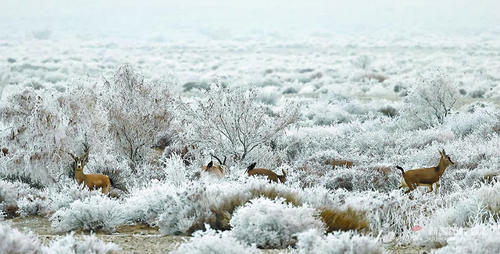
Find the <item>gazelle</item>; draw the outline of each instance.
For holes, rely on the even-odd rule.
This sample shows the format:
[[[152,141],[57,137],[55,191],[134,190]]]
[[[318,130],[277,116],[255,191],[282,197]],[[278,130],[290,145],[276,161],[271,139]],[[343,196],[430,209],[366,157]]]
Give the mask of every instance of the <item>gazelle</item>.
[[[342,167],[351,168],[353,166],[353,162],[352,161],[344,160],[333,160],[329,163],[331,163],[333,169],[335,169],[337,167]]]
[[[2,155],[5,156],[7,156],[9,153],[9,149],[4,147],[5,148],[1,148],[1,150],[0,150]]]
[[[279,179],[280,183],[285,183],[286,179],[286,173],[283,169],[282,171],[282,175],[278,175],[272,171],[268,169],[262,168],[255,168],[256,164],[256,163],[251,163],[253,164],[249,165],[246,172],[250,176],[256,175],[267,176],[269,181],[273,181],[277,183]]]
[[[399,166],[395,166],[401,170],[403,178],[401,187],[399,188],[406,187],[410,188],[404,193],[407,193],[413,190],[418,186],[428,186],[430,190],[428,191],[430,192],[434,191],[432,185],[436,182],[436,193],[439,187],[439,180],[442,175],[447,167],[454,164],[450,157],[445,153],[444,148],[440,153],[441,157],[438,165],[434,167],[428,168],[422,168],[405,171]]]
[[[224,157],[224,161],[223,162],[217,157],[213,155],[210,155],[213,157],[217,159],[219,163],[218,165],[214,165],[213,161],[210,161],[206,166],[202,166],[201,171],[203,172],[207,172],[215,175],[219,177],[223,177],[225,173],[225,171],[223,167],[221,166],[225,166],[226,161],[226,157]]]
[[[75,172],[75,179],[79,185],[83,182],[87,187],[91,190],[102,188],[102,193],[106,194],[109,192],[111,185],[111,181],[109,177],[105,175],[101,174],[84,174],[83,169],[88,161],[88,157],[89,153],[87,145],[83,145],[85,146],[85,153],[80,158],[71,153],[67,153],[75,160],[74,168]]]

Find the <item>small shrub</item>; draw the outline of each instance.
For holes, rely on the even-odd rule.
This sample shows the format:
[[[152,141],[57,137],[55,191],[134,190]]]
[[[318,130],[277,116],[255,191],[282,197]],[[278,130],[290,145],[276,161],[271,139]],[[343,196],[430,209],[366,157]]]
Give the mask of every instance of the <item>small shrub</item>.
[[[118,202],[100,194],[97,194],[84,199],[85,200],[77,200],[70,204],[69,208],[63,208],[55,212],[50,218],[52,224],[52,228],[57,232],[66,232],[78,229],[86,231],[95,231],[102,230],[108,232],[113,232],[116,227],[127,222],[121,206]]]
[[[82,240],[75,238],[73,234],[69,234],[64,237],[54,241],[50,243],[49,247],[43,247],[44,252],[48,254],[65,254],[69,253],[74,254],[116,254],[120,253],[120,250],[116,244],[112,243],[107,243],[99,239],[93,235],[84,235]]]
[[[219,233],[212,229],[208,228],[206,232],[197,231],[190,240],[191,241],[181,244],[179,248],[172,253],[177,254],[181,254],[185,253],[196,254],[214,253],[223,254],[229,254],[252,253],[261,253],[255,246],[249,246],[235,238],[231,234],[225,233]]]
[[[436,254],[461,253],[480,253],[491,254],[500,253],[500,229],[497,223],[493,225],[477,225],[469,229],[459,229],[457,233],[453,236],[447,239],[447,245],[444,247],[439,249],[435,252]]]
[[[161,214],[165,213],[166,204],[171,203],[175,199],[182,194],[176,193],[180,189],[171,184],[165,183],[162,184],[154,180],[149,187],[136,190],[132,192],[131,196],[126,199],[123,205],[127,220],[131,223],[144,223],[154,227],[158,224],[158,220]]]
[[[258,247],[265,248],[284,248],[295,243],[294,234],[310,229],[314,229],[323,230],[324,225],[321,221],[317,219],[317,211],[306,206],[300,207],[294,207],[290,204],[286,204],[283,199],[271,200],[264,198],[259,198],[253,200],[246,205],[237,209],[231,219],[232,232],[237,239],[250,243],[255,243]]]
[[[0,253],[17,254],[38,254],[42,253],[40,248],[40,244],[37,236],[31,233],[22,233],[17,230],[12,228],[4,222],[0,222]]]
[[[380,243],[378,243],[377,239],[369,236],[363,236],[355,234],[351,232],[338,232],[329,234],[324,237],[323,233],[317,230],[312,229],[305,232],[297,234],[298,241],[296,247],[299,253],[336,254],[352,253],[361,254],[371,254],[384,253],[384,250]]]

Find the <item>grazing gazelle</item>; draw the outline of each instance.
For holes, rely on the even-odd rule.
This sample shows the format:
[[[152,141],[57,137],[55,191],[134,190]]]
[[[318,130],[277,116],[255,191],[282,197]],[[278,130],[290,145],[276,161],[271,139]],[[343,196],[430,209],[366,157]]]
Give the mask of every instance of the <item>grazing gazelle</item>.
[[[277,183],[279,179],[280,183],[285,183],[286,179],[286,173],[283,169],[282,171],[283,175],[278,175],[272,171],[268,169],[262,168],[255,168],[256,164],[257,163],[252,163],[249,167],[248,165],[247,171],[246,171],[249,176],[256,175],[267,176],[269,181],[273,181]]]
[[[399,166],[395,166],[401,170],[403,177],[402,186],[399,188],[406,187],[410,188],[404,193],[407,193],[415,189],[418,185],[428,186],[430,190],[428,191],[430,192],[434,191],[432,185],[436,182],[436,193],[439,187],[439,180],[442,175],[447,167],[454,164],[449,156],[445,153],[444,148],[440,153],[441,157],[438,165],[434,167],[428,168],[422,168],[405,171]]]
[[[213,155],[210,155],[213,157],[217,159],[219,163],[218,165],[214,165],[213,161],[210,161],[206,166],[202,166],[201,171],[203,172],[207,172],[215,175],[219,177],[223,177],[225,173],[225,171],[223,167],[221,166],[225,166],[226,161],[226,157],[224,157],[224,161],[223,162],[217,157]]]
[[[88,161],[88,157],[89,153],[87,145],[84,144],[85,148],[85,153],[80,158],[71,153],[67,153],[75,160],[74,168],[75,172],[75,178],[79,186],[83,182],[91,190],[102,188],[102,193],[106,194],[109,192],[111,185],[111,181],[109,177],[105,175],[101,174],[84,174],[83,169]]]

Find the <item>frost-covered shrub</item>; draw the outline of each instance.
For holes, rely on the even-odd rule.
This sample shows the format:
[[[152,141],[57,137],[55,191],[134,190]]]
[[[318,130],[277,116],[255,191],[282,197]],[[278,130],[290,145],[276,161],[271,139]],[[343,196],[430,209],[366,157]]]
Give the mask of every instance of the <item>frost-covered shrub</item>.
[[[179,254],[187,253],[198,254],[212,253],[225,254],[253,253],[262,253],[254,246],[250,246],[241,241],[237,239],[229,232],[219,233],[212,229],[209,228],[205,231],[198,231],[194,233],[193,237],[187,242],[181,244],[179,248],[172,253]]]
[[[318,218],[318,214],[316,210],[307,206],[295,207],[290,204],[286,204],[283,199],[271,200],[264,198],[258,198],[251,201],[244,206],[237,209],[231,219],[232,232],[236,239],[250,243],[255,243],[258,247],[265,248],[284,248],[295,243],[294,234],[310,229],[324,230],[324,225]]]
[[[183,134],[183,143],[188,144],[196,144],[198,151],[213,151],[217,155],[232,157],[238,160],[243,160],[257,148],[270,145],[270,141],[281,135],[290,126],[298,121],[299,115],[298,107],[286,103],[278,112],[269,112],[268,108],[258,102],[255,90],[232,89],[224,88],[220,85],[213,85],[209,91],[194,105],[182,104],[182,116],[186,125]]]
[[[103,109],[96,104],[96,94],[92,88],[76,85],[63,93],[52,91],[42,91],[26,89],[7,98],[7,102],[0,107],[0,120],[9,126],[11,131],[9,135],[0,137],[4,141],[10,144],[7,166],[1,171],[2,175],[11,176],[21,179],[26,179],[29,183],[46,185],[56,183],[61,175],[67,175],[70,170],[71,157],[65,151],[77,152],[83,141],[88,139],[95,154],[108,154],[105,148],[110,146],[105,144],[108,139],[104,129],[107,120],[103,116]]]
[[[456,234],[447,239],[447,244],[445,247],[438,249],[435,253],[441,254],[456,253],[482,253],[489,254],[500,253],[500,229],[496,223],[492,225],[476,225],[471,228],[465,229],[459,229]]]
[[[157,225],[160,215],[164,213],[166,208],[166,204],[170,204],[172,199],[179,199],[177,191],[180,189],[169,183],[160,183],[156,181],[153,181],[150,186],[139,189],[132,189],[132,193],[125,201],[123,205],[123,211],[127,220],[131,223],[136,223],[138,222],[145,223],[152,226]]]
[[[405,104],[402,109],[401,116],[408,128],[429,128],[438,125],[443,124],[446,118],[451,112],[458,99],[457,85],[445,73],[438,71],[427,73],[427,76],[422,76],[416,81],[408,94],[405,98]]]
[[[493,129],[496,124],[500,123],[500,111],[493,105],[488,105],[488,108],[484,105],[479,106],[475,105],[468,105],[463,108],[468,108],[467,112],[461,112],[454,114],[449,117],[445,123],[445,126],[452,130],[455,135],[459,137],[470,135],[474,133],[478,135],[486,135],[491,134]]]
[[[31,233],[22,233],[17,230],[12,228],[4,222],[0,221],[0,253],[19,254],[36,254],[43,253],[40,248],[40,244],[37,236]]]
[[[125,223],[126,219],[122,207],[120,203],[105,196],[97,194],[81,200],[77,200],[69,205],[71,206],[62,208],[54,213],[50,218],[52,228],[57,232],[66,232],[78,229],[86,231],[94,231],[101,230],[111,232],[118,226]]]
[[[163,163],[165,173],[166,175],[166,180],[177,186],[187,181],[187,177],[186,166],[182,158],[178,155],[175,155],[168,158],[162,158],[161,161],[162,165]]]
[[[71,233],[62,238],[56,240],[52,242],[46,247],[42,247],[44,253],[51,254],[116,254],[120,253],[120,249],[116,244],[112,243],[107,243],[99,239],[94,235],[84,235],[82,240],[77,238]]]
[[[4,180],[0,180],[0,211],[3,211],[6,216],[10,217],[14,217],[19,215],[23,215],[22,212],[21,207],[24,203],[21,201],[28,199],[42,198],[44,196],[39,194],[40,190],[32,188],[27,184],[20,182],[9,182]]]
[[[30,197],[22,197],[19,201],[18,199],[17,204],[19,208],[19,212],[20,216],[30,216],[35,215],[44,216],[50,213],[49,203],[46,197],[42,196],[32,196]]]
[[[474,190],[463,190],[457,189],[454,193],[450,194],[449,201],[444,204],[442,208],[434,212],[432,217],[430,219],[432,225],[446,227],[452,226],[465,227],[490,222],[498,222],[498,218],[500,214],[500,183],[497,182],[493,185],[486,185]]]
[[[16,204],[17,194],[17,189],[16,189],[14,184],[7,182],[3,180],[0,180],[0,210],[4,210],[4,208],[10,205],[14,205]]]
[[[168,132],[170,127],[173,115],[170,111],[171,97],[168,87],[169,84],[146,81],[143,77],[137,74],[132,67],[125,65],[118,69],[111,81],[105,81],[99,100],[100,104],[106,109],[109,122],[108,129],[112,135],[116,151],[130,162],[133,170],[137,164],[141,163],[151,146]]]
[[[45,211],[51,213],[63,208],[68,208],[75,200],[82,200],[94,195],[99,195],[101,191],[97,190],[91,191],[84,187],[77,184],[75,180],[71,179],[61,179],[57,185],[53,185],[34,195],[28,195],[26,199],[21,199],[23,208],[28,213],[37,209],[38,209],[39,215],[43,215]]]
[[[377,239],[370,236],[366,236],[354,234],[351,232],[337,232],[328,234],[325,236],[321,231],[310,229],[310,230],[297,234],[298,241],[296,247],[299,253],[338,254],[348,253],[367,254],[384,253],[384,249]]]
[[[164,206],[164,212],[159,218],[159,222],[160,232],[163,234],[191,234],[195,231],[203,228],[206,223],[215,226],[215,217],[210,210],[210,196],[204,187],[199,185],[191,185],[186,188],[174,190],[170,199],[165,199]],[[215,199],[218,197],[213,197],[211,198]]]
[[[0,107],[0,120],[11,128],[9,137],[1,137],[2,141],[10,144],[9,159],[9,163],[5,169],[7,172],[1,172],[4,176],[11,175],[30,178],[33,182],[41,182],[45,184],[49,182],[51,177],[48,166],[52,166],[56,165],[50,160],[60,161],[56,158],[62,154],[61,144],[54,137],[58,132],[63,118],[62,113],[55,110],[57,102],[56,100],[48,100],[43,92],[32,89],[27,89],[19,93],[12,95],[7,99],[7,103],[3,103]]]
[[[423,226],[421,230],[412,233],[411,238],[412,244],[429,248],[440,248],[446,245],[448,238],[456,232],[458,228],[452,227],[445,227],[437,226],[430,224]]]

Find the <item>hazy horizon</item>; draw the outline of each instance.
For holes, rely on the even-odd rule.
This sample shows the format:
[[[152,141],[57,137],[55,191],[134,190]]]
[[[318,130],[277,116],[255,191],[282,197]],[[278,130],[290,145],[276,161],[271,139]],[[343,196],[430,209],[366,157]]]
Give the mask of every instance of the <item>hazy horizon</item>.
[[[0,29],[0,39],[21,38],[36,31],[50,31],[52,38],[74,37],[79,38],[109,38],[148,39],[160,37],[170,40],[185,38],[231,39],[250,37],[266,37],[270,35],[287,38],[298,38],[318,34],[327,36],[387,33],[392,34],[442,34],[463,34],[467,36],[484,33],[499,33],[500,18],[496,13],[500,8],[499,2],[490,0],[477,2],[469,0],[451,1],[405,1],[387,0],[365,1],[358,0],[352,1],[289,1],[279,0],[270,2],[262,0],[248,2],[223,0],[215,1],[136,1],[131,0],[127,1],[69,1],[57,0],[42,1],[32,0],[4,0],[0,5]]]

